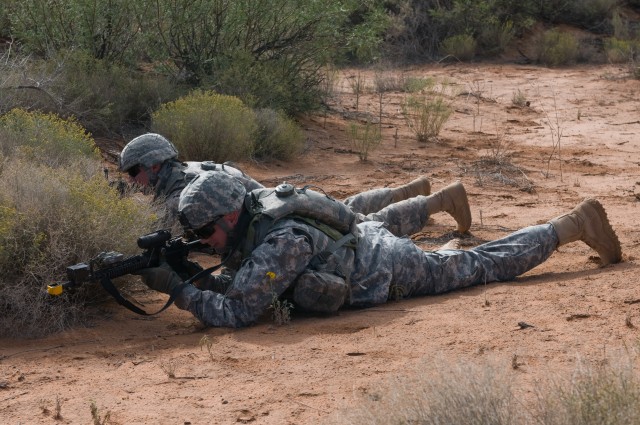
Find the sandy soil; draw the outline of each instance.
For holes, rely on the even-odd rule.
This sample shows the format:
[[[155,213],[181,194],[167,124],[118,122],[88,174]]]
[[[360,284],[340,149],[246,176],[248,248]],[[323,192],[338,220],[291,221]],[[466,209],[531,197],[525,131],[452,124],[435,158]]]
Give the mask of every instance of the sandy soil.
[[[271,186],[286,181],[300,185],[313,182],[339,198],[370,188],[401,184],[423,174],[430,177],[436,190],[459,178],[466,186],[472,207],[473,225],[462,245],[469,247],[527,225],[541,223],[569,209],[588,196],[602,201],[623,245],[624,263],[600,269],[593,251],[580,242],[562,247],[549,261],[511,283],[496,283],[433,297],[411,299],[364,310],[348,310],[327,318],[294,316],[289,325],[275,326],[268,316],[251,328],[239,330],[204,328],[188,313],[173,307],[152,319],[141,318],[114,304],[103,307],[102,316],[91,327],[75,329],[40,340],[0,341],[0,422],[8,424],[91,423],[91,402],[116,424],[308,424],[321,422],[358,401],[393,376],[411,374],[437,357],[455,363],[497,359],[526,392],[538,378],[574,368],[578,358],[599,363],[620,348],[637,346],[640,322],[640,287],[637,279],[640,232],[637,220],[640,195],[640,81],[628,79],[624,66],[590,66],[553,70],[530,66],[485,64],[422,67],[403,71],[405,76],[446,78],[456,86],[455,111],[436,142],[418,145],[401,118],[402,93],[386,93],[383,97],[383,145],[361,163],[346,138],[347,119],[379,116],[379,97],[375,94],[362,95],[355,110],[355,97],[347,80],[357,77],[358,71],[340,72],[330,114],[305,119],[308,149],[295,163],[241,164],[245,171]],[[454,221],[441,213],[413,240],[429,250],[453,237]],[[164,304],[165,296],[141,289],[133,294],[150,311]],[[512,100],[518,89],[530,103],[522,108],[514,105]],[[489,163],[503,152],[513,155],[497,167]],[[562,133],[559,154],[552,130],[559,126]],[[375,73],[362,71],[361,76],[372,86]],[[518,322],[534,325],[522,330]],[[54,419],[57,404],[61,418]],[[202,345],[203,336],[211,343]]]

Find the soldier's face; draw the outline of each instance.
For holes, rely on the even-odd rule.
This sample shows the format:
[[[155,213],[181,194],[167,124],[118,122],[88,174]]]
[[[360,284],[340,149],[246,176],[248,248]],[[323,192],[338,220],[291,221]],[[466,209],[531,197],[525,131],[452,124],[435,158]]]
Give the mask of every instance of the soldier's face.
[[[217,253],[225,253],[227,249],[228,237],[227,231],[232,231],[238,223],[239,211],[234,212],[224,216],[214,225],[212,234],[207,239],[200,239],[200,243],[206,244],[214,248]]]
[[[226,232],[217,224],[215,224],[213,233],[207,238],[199,240],[201,243],[206,244],[214,248],[217,253],[223,253],[226,246],[228,237]]]
[[[143,167],[138,167],[137,172],[135,175],[130,175],[130,181],[133,183],[143,186],[148,186],[149,184],[149,176],[145,168]]]
[[[131,170],[129,170],[129,178],[132,183],[145,187],[147,187],[151,185],[150,181],[151,177],[149,173],[158,173],[161,167],[161,164],[153,164],[150,169],[143,166],[137,165]],[[132,170],[136,170],[133,173]]]

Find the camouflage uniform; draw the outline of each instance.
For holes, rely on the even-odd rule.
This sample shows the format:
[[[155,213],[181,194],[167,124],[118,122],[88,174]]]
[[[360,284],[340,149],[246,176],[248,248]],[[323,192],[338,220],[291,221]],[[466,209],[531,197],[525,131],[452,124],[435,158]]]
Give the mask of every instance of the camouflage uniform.
[[[355,212],[365,215],[377,212],[390,205],[393,203],[393,189],[389,188],[378,188],[354,195],[344,200],[344,203],[350,207]]]
[[[177,223],[177,216],[180,193],[195,176],[205,171],[219,170],[230,174],[245,186],[247,192],[263,187],[262,185],[236,168],[225,164],[217,164],[210,161],[198,162],[180,162],[176,160],[172,160],[164,163],[158,174],[158,180],[154,188],[154,199],[164,202],[166,209],[165,215],[161,220],[161,227],[170,228]]]
[[[348,198],[345,202],[354,212],[361,214],[361,221],[383,221],[389,224],[388,229],[395,235],[399,236],[410,235],[422,229],[426,224],[425,214],[426,210],[425,196],[420,196],[392,204],[392,189],[383,188],[366,191]],[[163,201],[166,207],[166,212],[159,227],[170,228],[176,224],[179,198],[182,190],[198,174],[204,171],[221,170],[235,177],[245,188],[247,192],[265,187],[238,169],[228,165],[214,163],[210,161],[200,162],[188,162],[184,163],[173,160],[165,162],[158,175],[158,181],[154,189],[154,199]],[[384,209],[391,205],[395,205],[393,209]]]
[[[344,282],[347,288],[346,295],[340,292],[323,294],[322,303],[333,298],[337,306],[368,306],[383,303],[390,298],[437,294],[482,283],[512,279],[546,260],[558,245],[558,238],[551,224],[528,227],[503,238],[466,251],[454,250],[423,252],[410,239],[396,237],[379,222],[370,221],[357,224],[359,234],[355,250],[344,246],[335,251],[334,256],[339,259],[341,271],[347,271]],[[187,286],[175,301],[178,307],[189,311],[206,324],[212,326],[242,327],[253,323],[268,310],[274,296],[291,295],[299,308],[325,312],[324,307],[314,308],[319,300],[317,291],[299,287],[299,276],[318,268],[311,263],[314,255],[324,250],[333,241],[325,233],[299,220],[286,218],[277,223],[269,232],[264,240],[245,256],[225,294]],[[384,214],[389,217],[399,217],[392,205]],[[423,217],[417,222],[406,226],[421,225]],[[211,276],[212,284],[217,277]]]

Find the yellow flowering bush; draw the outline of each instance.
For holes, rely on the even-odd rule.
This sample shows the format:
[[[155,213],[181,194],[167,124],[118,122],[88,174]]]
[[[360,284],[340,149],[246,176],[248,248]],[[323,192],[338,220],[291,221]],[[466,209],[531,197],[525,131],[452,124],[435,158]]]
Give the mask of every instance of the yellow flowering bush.
[[[224,95],[209,91],[203,91],[197,90],[175,101],[164,104],[152,114],[152,127],[153,131],[163,135],[173,142],[178,149],[183,159],[200,161],[207,160],[222,162],[229,160],[237,160],[248,159],[253,153],[253,142],[257,129],[256,119],[252,110],[248,107],[237,97]]]
[[[18,156],[54,167],[65,166],[80,157],[98,160],[100,158],[98,149],[90,135],[73,119],[63,119],[54,114],[49,114],[37,112],[28,112],[21,109],[15,109],[0,118],[0,147],[2,155],[6,157],[13,157]]]

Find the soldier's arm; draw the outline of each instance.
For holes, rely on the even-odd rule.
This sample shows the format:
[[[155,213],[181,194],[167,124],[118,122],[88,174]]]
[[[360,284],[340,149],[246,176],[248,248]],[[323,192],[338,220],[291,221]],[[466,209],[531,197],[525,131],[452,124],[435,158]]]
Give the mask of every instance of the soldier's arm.
[[[269,234],[265,239],[242,264],[225,294],[189,287],[185,288],[175,302],[178,307],[189,311],[204,323],[210,326],[239,327],[247,326],[253,323],[268,310],[274,297],[282,294],[305,268],[314,254],[308,235],[293,229],[283,229]]]

